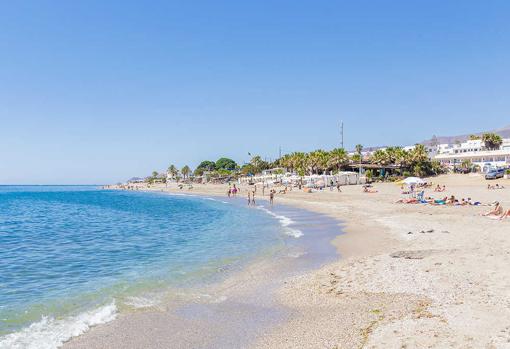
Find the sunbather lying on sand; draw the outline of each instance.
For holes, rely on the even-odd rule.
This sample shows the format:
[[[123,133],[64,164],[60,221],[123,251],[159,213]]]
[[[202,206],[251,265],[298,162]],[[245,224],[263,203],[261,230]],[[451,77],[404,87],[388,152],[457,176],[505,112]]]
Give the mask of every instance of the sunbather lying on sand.
[[[499,219],[501,220],[505,218],[510,217],[510,209],[508,210],[501,215]]]
[[[502,215],[503,211],[503,209],[499,202],[495,202],[496,205],[493,210],[490,211],[483,214],[483,216],[498,216]]]
[[[363,192],[366,193],[377,193],[378,191],[374,189],[370,189],[366,186],[363,187]]]
[[[408,204],[413,203],[418,203],[419,201],[415,198],[402,198],[395,202],[398,203],[404,203]]]

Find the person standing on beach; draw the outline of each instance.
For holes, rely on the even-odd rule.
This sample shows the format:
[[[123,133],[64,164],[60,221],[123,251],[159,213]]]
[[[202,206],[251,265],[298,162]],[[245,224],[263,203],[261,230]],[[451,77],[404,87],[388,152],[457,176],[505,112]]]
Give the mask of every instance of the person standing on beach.
[[[247,195],[248,201],[248,205],[252,204],[251,203],[251,193],[252,192],[248,191],[248,197]]]
[[[270,194],[270,205],[272,206],[274,202],[274,192],[275,191],[271,190],[269,196]]]
[[[255,189],[252,193],[252,197],[251,201],[252,205],[255,205],[255,194],[256,190]]]

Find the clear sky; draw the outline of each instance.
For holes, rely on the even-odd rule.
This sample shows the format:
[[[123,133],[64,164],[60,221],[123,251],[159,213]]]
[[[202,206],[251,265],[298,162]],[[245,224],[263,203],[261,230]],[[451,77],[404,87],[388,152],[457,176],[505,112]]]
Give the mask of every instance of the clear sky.
[[[110,183],[164,169],[170,164],[195,166],[202,160],[228,156],[239,162],[248,161],[248,152],[270,158],[277,157],[280,144],[284,152],[329,149],[340,145],[339,122],[344,120],[346,149],[358,143],[365,145],[407,145],[437,135],[452,135],[497,128],[510,124],[510,1],[295,1],[221,1],[38,1],[5,1],[0,4],[0,184],[25,183]]]

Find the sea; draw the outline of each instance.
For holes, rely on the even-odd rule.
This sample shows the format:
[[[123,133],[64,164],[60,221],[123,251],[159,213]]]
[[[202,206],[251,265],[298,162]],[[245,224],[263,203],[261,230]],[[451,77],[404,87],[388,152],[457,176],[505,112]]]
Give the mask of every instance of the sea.
[[[175,290],[189,289],[198,284],[217,281],[232,271],[238,270],[258,256],[277,253],[285,249],[289,242],[303,239],[303,232],[293,226],[292,219],[264,205],[248,208],[244,199],[193,196],[188,194],[178,195],[156,192],[105,190],[97,186],[0,186],[0,349],[28,348],[47,349],[57,348],[70,339],[87,331],[93,326],[113,321],[120,312],[155,306]]]

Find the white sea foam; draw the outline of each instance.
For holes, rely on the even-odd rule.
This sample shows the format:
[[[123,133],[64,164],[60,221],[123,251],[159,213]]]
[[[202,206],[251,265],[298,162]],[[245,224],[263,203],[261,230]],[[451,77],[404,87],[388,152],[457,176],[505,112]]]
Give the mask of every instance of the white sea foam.
[[[82,313],[76,316],[70,317],[63,319],[56,319],[49,317],[43,317],[41,321],[35,323],[17,332],[0,337],[0,349],[54,349],[63,345],[63,343],[74,337],[78,336],[88,331],[91,327],[109,322],[115,319],[117,315],[117,306],[113,303],[94,310]]]
[[[306,253],[302,251],[298,252],[292,252],[287,254],[288,257],[293,258],[299,258],[305,255]]]
[[[296,223],[293,221],[288,217],[281,215],[279,215],[267,209],[263,206],[257,206],[257,208],[265,212],[279,220],[280,224],[285,228],[284,233],[285,234],[292,237],[297,238],[298,238],[304,235],[303,234],[300,230],[293,228],[290,227],[291,224]]]
[[[203,197],[204,200],[206,200],[218,202],[225,204],[229,204],[229,202],[228,202],[214,198],[210,197]]]
[[[156,296],[150,298],[146,297],[136,296],[132,296],[134,297],[127,297],[124,303],[136,309],[149,308],[158,306],[161,302]]]

